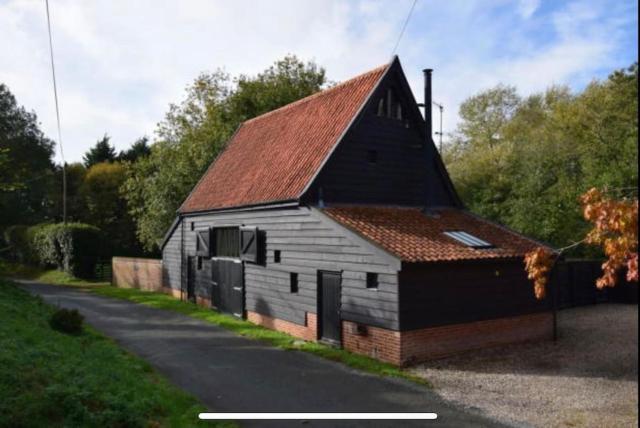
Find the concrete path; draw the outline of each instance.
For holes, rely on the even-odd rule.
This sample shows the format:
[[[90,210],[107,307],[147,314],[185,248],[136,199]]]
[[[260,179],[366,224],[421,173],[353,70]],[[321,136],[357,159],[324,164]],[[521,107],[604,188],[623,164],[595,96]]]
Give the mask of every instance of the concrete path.
[[[486,427],[501,426],[496,422],[462,410],[441,400],[433,391],[404,380],[388,379],[360,372],[304,352],[281,350],[251,339],[244,338],[214,325],[186,316],[125,301],[103,297],[77,290],[25,281],[21,281],[24,288],[43,297],[45,301],[62,307],[78,309],[93,327],[114,339],[124,348],[148,361],[173,383],[199,398],[204,405],[213,411],[232,412],[435,412],[439,415],[436,421],[309,421],[240,422],[242,426],[403,427],[434,426],[461,427]]]

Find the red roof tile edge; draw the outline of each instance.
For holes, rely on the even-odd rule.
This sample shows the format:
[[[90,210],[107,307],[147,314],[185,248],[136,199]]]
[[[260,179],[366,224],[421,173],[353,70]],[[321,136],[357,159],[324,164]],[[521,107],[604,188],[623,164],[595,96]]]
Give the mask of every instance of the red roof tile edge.
[[[322,209],[327,216],[375,245],[406,262],[414,263],[433,262],[459,262],[466,261],[522,258],[527,252],[538,246],[549,247],[544,244],[522,235],[502,225],[484,219],[465,210],[450,208],[439,209],[434,216],[427,216],[420,208],[367,206],[341,206]],[[496,245],[493,249],[477,249],[465,246],[441,233],[448,230],[463,230]]]
[[[286,201],[296,200],[304,193],[333,151],[342,139],[354,120],[359,114],[393,63],[397,60],[395,56],[392,61],[361,74],[330,88],[316,93],[246,121],[239,125],[233,135],[226,143],[223,149],[210,165],[178,209],[178,213],[184,213],[205,212],[210,210],[227,209],[233,209],[243,207],[275,203]],[[240,203],[221,204],[217,206],[193,206],[192,199],[199,189],[209,174],[215,167],[217,162],[233,143],[235,138],[244,126],[263,120],[274,114],[301,106],[317,98],[330,95],[348,85],[352,85],[361,80],[375,74],[379,74],[375,81],[367,91],[354,114],[350,115],[348,121],[337,138],[331,141],[327,155],[322,158],[320,164],[307,179],[303,188],[294,195],[290,195],[286,198],[276,198],[254,199]]]

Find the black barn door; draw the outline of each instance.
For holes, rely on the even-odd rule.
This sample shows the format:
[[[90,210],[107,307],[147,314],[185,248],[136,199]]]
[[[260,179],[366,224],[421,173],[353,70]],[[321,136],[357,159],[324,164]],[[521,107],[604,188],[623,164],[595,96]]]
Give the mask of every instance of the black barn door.
[[[341,274],[337,272],[320,271],[318,281],[319,291],[318,295],[319,307],[318,309],[319,317],[320,339],[324,341],[339,345],[341,341],[341,318],[340,314],[341,298]]]
[[[220,311],[232,314],[239,317],[243,317],[244,311],[244,289],[243,266],[242,262],[238,260],[231,260],[217,259],[213,261],[212,277],[212,305]]]
[[[197,257],[189,256],[187,266],[187,299],[192,302],[195,302],[196,299],[195,294],[195,276]]]

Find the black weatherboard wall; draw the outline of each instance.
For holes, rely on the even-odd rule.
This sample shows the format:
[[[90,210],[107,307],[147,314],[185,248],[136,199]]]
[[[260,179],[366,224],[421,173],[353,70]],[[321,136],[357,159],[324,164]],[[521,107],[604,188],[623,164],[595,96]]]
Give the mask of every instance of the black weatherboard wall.
[[[331,156],[303,199],[314,205],[321,197],[324,203],[369,203],[414,206],[460,206],[433,143],[425,143],[424,122],[398,63],[394,63],[379,87],[375,90],[361,114],[355,121],[343,140]],[[386,109],[390,99],[392,107],[390,116]],[[385,104],[381,116],[379,110],[381,100]],[[400,105],[401,117],[397,115],[397,105]]]
[[[536,300],[531,282],[527,279],[522,259],[508,261],[493,260],[462,262],[449,262],[413,264],[404,264],[399,276],[400,298],[400,324],[402,331],[451,324],[501,318],[551,310],[552,299]]]
[[[313,208],[297,207],[222,212],[184,217],[183,222],[188,225],[183,228],[177,227],[166,243],[163,253],[165,285],[177,290],[181,289],[180,270],[180,233],[184,230],[185,257],[196,253],[196,232],[220,225],[238,225],[255,226],[265,234],[266,244],[266,263],[245,263],[244,275],[245,289],[245,309],[251,311],[303,325],[305,321],[305,312],[317,313],[317,276],[319,270],[340,272],[342,276],[341,289],[341,315],[343,319],[391,329],[399,329],[398,315],[397,272],[401,266],[399,262],[330,220]],[[202,260],[206,269],[196,272],[196,294],[203,297],[210,297],[211,260]],[[376,290],[366,289],[366,272],[378,273],[379,285]],[[290,286],[291,273],[298,273],[298,291],[292,294]],[[274,260],[274,251],[280,251],[280,263]],[[189,226],[194,222],[194,230]]]

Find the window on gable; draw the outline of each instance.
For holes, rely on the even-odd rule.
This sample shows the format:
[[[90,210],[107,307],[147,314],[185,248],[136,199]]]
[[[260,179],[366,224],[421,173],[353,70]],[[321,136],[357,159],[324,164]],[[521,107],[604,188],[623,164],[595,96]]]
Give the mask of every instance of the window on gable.
[[[190,222],[190,230],[193,231],[195,230],[195,226],[194,222]]]
[[[376,115],[380,117],[385,117],[396,120],[403,121],[404,118],[402,105],[399,100],[396,96],[393,89],[389,88],[386,93],[382,95],[377,104]]]
[[[449,237],[469,247],[481,249],[486,248],[492,248],[495,246],[488,242],[481,239],[475,236],[463,231],[445,231],[444,234]]]
[[[370,273],[370,272],[366,274],[366,288],[369,289],[377,289],[378,287],[378,274],[376,273]]]
[[[298,273],[290,273],[290,292],[293,293],[298,293]]]
[[[380,98],[377,108],[377,116],[379,116],[381,117],[385,115],[385,102],[384,98]]]

